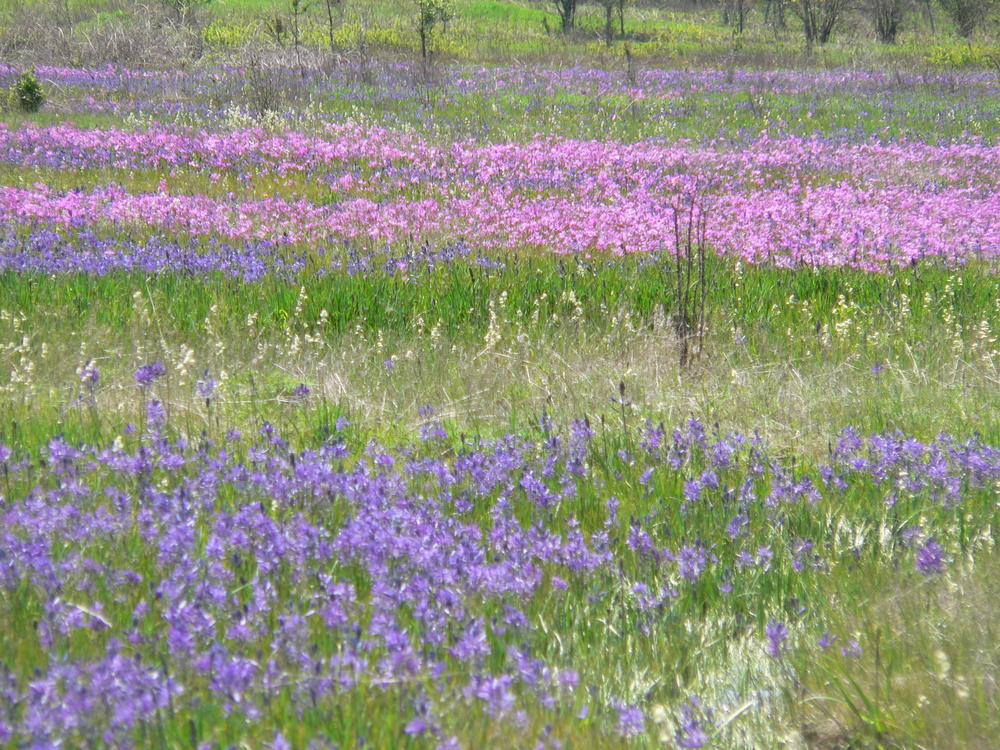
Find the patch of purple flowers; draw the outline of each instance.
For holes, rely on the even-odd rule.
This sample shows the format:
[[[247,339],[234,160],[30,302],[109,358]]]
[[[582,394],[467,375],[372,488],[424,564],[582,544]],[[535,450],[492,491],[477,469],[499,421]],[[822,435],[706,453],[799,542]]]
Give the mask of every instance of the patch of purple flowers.
[[[156,379],[161,377],[166,374],[166,370],[163,364],[157,360],[153,362],[139,367],[134,374],[134,378],[137,383],[144,387],[151,385]]]
[[[943,550],[941,546],[934,537],[930,537],[927,541],[918,546],[916,553],[916,567],[919,572],[926,576],[931,576],[939,574],[943,571]]]

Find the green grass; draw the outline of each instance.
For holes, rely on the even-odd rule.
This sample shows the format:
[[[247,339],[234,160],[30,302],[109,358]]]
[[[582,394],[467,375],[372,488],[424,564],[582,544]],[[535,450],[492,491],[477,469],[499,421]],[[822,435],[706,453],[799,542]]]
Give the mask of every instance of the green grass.
[[[495,435],[530,424],[546,408],[562,423],[584,414],[614,418],[608,400],[622,380],[640,413],[671,424],[691,414],[748,430],[762,428],[793,451],[821,455],[830,436],[849,423],[865,433],[897,429],[927,437],[943,430],[982,432],[987,439],[1000,439],[1000,412],[994,398],[1000,360],[996,350],[998,279],[990,267],[963,268],[960,287],[953,271],[928,267],[881,276],[841,271],[784,271],[757,267],[736,272],[726,261],[712,261],[707,343],[700,363],[682,370],[676,337],[667,320],[675,297],[672,276],[644,258],[577,260],[527,256],[496,271],[459,265],[419,278],[333,275],[303,282],[304,300],[297,287],[276,281],[247,284],[218,278],[195,282],[180,277],[5,278],[0,295],[0,341],[9,342],[0,358],[0,374],[8,384],[0,430],[26,448],[39,445],[60,430],[80,437],[112,435],[141,413],[140,392],[130,380],[136,366],[158,358],[169,366],[169,401],[195,432],[204,428],[251,427],[264,419],[298,425],[306,437],[320,431],[326,418],[295,406],[289,392],[304,381],[333,409],[360,417],[373,429],[400,437],[416,429],[417,407],[430,402],[466,434]],[[79,394],[75,372],[88,358],[96,358],[106,377],[98,395],[100,417],[73,402]],[[207,369],[223,376],[225,396],[208,415],[193,394],[194,381]],[[18,347],[24,331],[32,334],[26,347]],[[11,376],[28,371],[28,384]]]
[[[533,706],[523,727],[500,726],[462,697],[464,675],[456,674],[431,697],[467,748],[532,747],[547,731],[571,747],[662,747],[660,732],[672,743],[671,712],[691,692],[733,720],[711,740],[714,748],[992,748],[999,730],[997,564],[991,529],[997,524],[997,487],[971,488],[961,513],[918,495],[887,508],[884,487],[864,481],[814,507],[754,517],[749,532],[754,544],[774,546],[774,575],[742,576],[729,596],[721,592],[722,574],[685,589],[668,609],[651,614],[638,607],[629,585],[638,580],[662,582],[659,567],[622,546],[632,520],[641,521],[662,545],[695,538],[722,552],[728,509],[714,498],[685,515],[678,508],[686,474],[660,471],[643,487],[643,461],[630,459],[644,418],[672,429],[694,415],[710,429],[760,431],[779,459],[805,473],[827,460],[831,443],[846,425],[864,434],[899,430],[927,440],[942,432],[1000,443],[1000,279],[996,267],[975,261],[957,270],[928,263],[879,276],[846,270],[739,268],[726,259],[709,259],[706,344],[697,362],[683,368],[672,318],[675,290],[669,270],[642,257],[563,258],[510,252],[499,270],[463,262],[428,274],[307,277],[299,284],[138,274],[103,277],[0,275],[0,443],[37,458],[52,438],[137,449],[148,397],[164,401],[172,436],[221,443],[230,428],[252,435],[268,420],[292,440],[292,451],[314,446],[349,421],[340,431],[355,458],[374,441],[421,456],[452,458],[476,440],[512,433],[541,440],[543,416],[563,435],[571,420],[587,416],[595,429],[590,478],[563,507],[538,522],[564,534],[570,513],[588,533],[603,527],[608,495],[622,501],[615,533],[623,562],[614,580],[570,576],[565,592],[551,585],[526,604],[535,656],[580,670],[582,690],[571,710],[553,715]],[[270,123],[307,129],[333,116],[356,116],[433,133],[442,144],[458,138],[527,139],[537,132],[583,138],[740,138],[741,131],[837,133],[860,122],[865,132],[946,140],[969,135],[970,119],[992,140],[1000,126],[995,106],[975,92],[920,88],[873,108],[873,97],[748,90],[734,98],[759,97],[753,112],[728,94],[688,94],[673,106],[626,108],[622,99],[565,94],[535,103],[515,93],[498,100],[382,96],[376,91],[360,102],[346,86],[313,111]],[[207,684],[188,681],[186,697],[136,733],[142,747],[266,747],[279,729],[299,749],[322,733],[345,747],[433,747],[404,733],[410,692],[361,686],[336,700],[301,709],[281,690],[258,724],[225,712]],[[943,34],[933,38],[919,29],[892,50],[844,38],[806,58],[794,28],[777,39],[755,23],[738,48],[712,16],[642,7],[628,19],[640,63],[883,67],[983,65],[983,57]],[[466,62],[506,61],[514,54],[551,64],[598,63],[626,75],[620,44],[610,53],[594,38],[599,19],[589,7],[576,37],[545,36],[542,18],[557,26],[550,5],[465,2],[441,43],[446,53]],[[28,582],[0,596],[1,665],[22,676],[50,665],[34,628],[46,618],[45,599]],[[414,54],[407,2],[348,4],[344,22],[367,28],[378,55]],[[67,537],[56,550],[155,576],[155,553],[137,534],[98,542]],[[209,55],[226,55],[281,6],[249,0],[219,1],[205,15],[233,32],[209,46]],[[0,183],[44,181],[55,189],[128,180],[132,189],[153,189],[157,173],[18,171],[3,167]],[[895,534],[908,523],[942,535],[950,563],[945,575],[923,578]],[[123,629],[151,584],[104,585],[61,594],[106,603],[105,617]],[[6,122],[142,126],[119,115],[77,115],[72,109],[76,91],[53,92],[51,110],[29,118],[4,112]],[[650,714],[649,733],[630,743],[609,735],[611,698],[641,701]],[[285,524],[300,518],[334,530],[348,511],[337,504],[305,502],[267,510]],[[58,635],[55,653],[74,659],[106,652],[109,627]],[[787,547],[801,537],[821,540],[830,575],[794,574]],[[0,485],[4,498],[57,490],[51,475],[4,473]],[[790,652],[781,665],[765,656],[761,630],[772,616],[790,624]],[[170,182],[171,191],[222,194],[235,186],[184,173]],[[427,446],[416,439],[430,403],[450,437]],[[147,392],[133,381],[138,365],[161,360],[168,374]],[[252,191],[296,191],[321,200],[316,185],[258,180]],[[154,655],[165,624],[156,614],[143,623],[144,658]],[[194,384],[207,370],[221,385],[209,403],[197,395]],[[311,630],[318,652],[329,657],[342,645],[321,628]],[[77,372],[90,359],[101,368],[101,383],[91,390]],[[278,575],[275,596],[286,603],[305,593]],[[815,637],[827,629],[842,636],[834,649],[821,653]],[[341,572],[368,596],[367,576],[345,564]],[[859,656],[841,657],[839,647],[854,634],[864,647]],[[746,461],[721,477],[734,488],[745,477]],[[519,518],[533,520],[530,503],[514,499]],[[116,8],[100,5],[106,14],[90,24],[114,24]],[[490,506],[474,509],[476,523],[488,528]],[[218,507],[235,510],[231,491],[222,491]],[[584,700],[593,707],[588,721],[574,718]],[[494,661],[508,642],[491,634]],[[300,382],[313,389],[308,401],[293,395]],[[704,465],[698,456],[686,471],[693,477]],[[316,266],[330,261],[303,247]],[[163,473],[164,487],[185,481]],[[67,747],[91,739],[69,735]]]

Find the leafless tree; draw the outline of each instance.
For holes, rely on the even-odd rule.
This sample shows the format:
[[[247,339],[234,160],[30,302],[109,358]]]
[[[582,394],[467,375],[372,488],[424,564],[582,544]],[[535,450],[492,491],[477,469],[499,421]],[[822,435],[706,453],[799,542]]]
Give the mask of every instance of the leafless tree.
[[[618,4],[619,0],[598,0],[598,3],[604,11],[605,17],[605,42],[608,47],[612,46],[614,34],[614,12]]]
[[[292,20],[292,26],[291,31],[296,63],[301,75],[304,77],[304,71],[300,57],[302,41],[302,22],[305,16],[312,7],[312,3],[307,0],[288,0],[288,5]]]
[[[985,20],[987,12],[991,4],[990,0],[939,0],[942,9],[952,20],[959,35],[967,39],[971,37],[975,31]]]
[[[196,16],[197,10],[210,4],[214,0],[161,0],[162,3],[173,11],[176,17],[178,23],[189,26],[194,24]]]
[[[765,0],[764,17],[765,24],[770,23],[774,29],[786,29],[785,11],[787,6],[787,0]]]
[[[878,41],[885,44],[894,44],[909,6],[909,0],[867,0],[865,8],[866,14],[872,23],[875,34]]]
[[[739,34],[744,31],[745,19],[745,0],[723,0],[723,23],[726,25],[733,25]]]
[[[344,0],[323,0],[325,9],[327,13],[329,45],[331,53],[336,52],[335,33],[336,29],[335,22],[335,9],[339,10],[342,6]]]
[[[575,22],[575,18],[578,0],[551,0],[555,5],[560,18],[562,31],[567,33],[573,29]]]
[[[836,26],[848,8],[848,0],[791,0],[788,7],[802,22],[807,46],[817,43],[824,44],[828,42]]]

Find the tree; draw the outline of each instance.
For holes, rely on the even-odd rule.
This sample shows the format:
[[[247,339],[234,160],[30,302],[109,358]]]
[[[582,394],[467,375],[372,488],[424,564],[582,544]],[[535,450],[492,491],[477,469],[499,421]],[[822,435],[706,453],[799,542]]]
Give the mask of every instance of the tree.
[[[959,35],[966,39],[970,38],[978,26],[984,22],[989,4],[989,0],[939,0],[942,9],[952,20]]]
[[[624,12],[626,0],[597,0],[597,3],[603,8],[605,16],[605,39],[607,46],[611,47],[614,36],[614,20],[615,12],[617,12],[620,34],[621,38],[625,39]]]
[[[308,0],[288,0],[289,10],[292,17],[292,33],[296,64],[300,71],[300,75],[304,76],[304,71],[301,64],[300,54],[301,40],[301,21],[304,15],[311,9],[312,5]]]
[[[577,0],[552,0],[555,5],[561,21],[561,28],[564,33],[572,30],[574,26],[577,4]]]
[[[812,43],[826,44],[829,40],[833,31],[847,7],[847,0],[793,0],[789,4],[789,8],[802,22],[807,45],[811,47]]]
[[[613,18],[615,9],[618,4],[619,0],[598,0],[598,4],[603,8],[605,15],[605,42],[608,47],[612,46],[614,31]]]
[[[417,20],[417,28],[420,40],[422,58],[426,61],[429,53],[435,29],[439,24],[444,25],[450,20],[453,14],[453,0],[413,0],[417,8],[418,13]]]
[[[884,44],[895,44],[898,32],[901,27],[908,4],[908,0],[868,0],[865,10],[872,23],[877,40]]]
[[[327,12],[329,45],[331,53],[336,52],[335,35],[335,18],[334,9],[341,7],[343,0],[324,0],[324,5]]]
[[[183,25],[193,25],[195,18],[195,14],[198,8],[209,5],[214,0],[160,0],[164,5],[174,11],[178,22]]]
[[[724,0],[723,5],[723,24],[728,25],[732,24],[738,33],[744,32],[746,10],[745,7],[745,0]]]
[[[766,0],[764,11],[764,21],[766,25],[769,21],[775,30],[786,28],[785,12],[787,3],[786,0]]]

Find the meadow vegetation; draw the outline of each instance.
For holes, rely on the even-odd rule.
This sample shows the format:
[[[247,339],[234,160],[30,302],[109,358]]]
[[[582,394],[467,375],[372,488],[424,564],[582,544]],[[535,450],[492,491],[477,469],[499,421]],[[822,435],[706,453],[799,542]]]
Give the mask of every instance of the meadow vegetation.
[[[973,6],[971,30],[937,4],[844,10],[827,41],[805,35],[800,4],[578,5],[565,33],[557,5],[504,2],[281,4],[251,0],[152,4],[23,1],[0,12],[3,100],[0,151],[0,747],[217,748],[991,748],[1000,732],[998,565],[993,534],[1000,506],[1000,206],[1000,111],[992,5]]]

